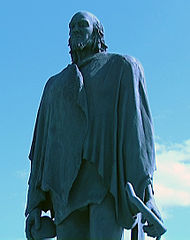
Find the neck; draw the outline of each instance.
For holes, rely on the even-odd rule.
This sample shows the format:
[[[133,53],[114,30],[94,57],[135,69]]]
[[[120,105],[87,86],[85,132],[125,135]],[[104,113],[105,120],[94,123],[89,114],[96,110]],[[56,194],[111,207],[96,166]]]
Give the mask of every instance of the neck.
[[[95,53],[96,52],[94,52],[90,49],[82,49],[84,50],[80,50],[76,51],[77,59],[76,65],[77,64],[79,64],[86,59],[93,56]]]

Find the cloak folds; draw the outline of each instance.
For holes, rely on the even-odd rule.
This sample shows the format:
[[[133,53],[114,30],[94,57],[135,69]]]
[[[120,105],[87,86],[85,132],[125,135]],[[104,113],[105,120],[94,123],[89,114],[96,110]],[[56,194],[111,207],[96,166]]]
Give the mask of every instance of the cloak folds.
[[[32,145],[29,158],[31,159],[31,172],[29,182],[29,188],[26,215],[34,208],[41,205],[42,209],[47,210],[52,207],[47,205],[46,192],[51,191],[62,204],[63,208],[66,206],[71,188],[80,168],[82,159],[89,161],[95,165],[98,173],[102,177],[103,181],[115,199],[115,205],[118,222],[122,226],[129,229],[133,226],[135,220],[130,212],[127,196],[125,190],[125,186],[128,181],[132,183],[138,196],[143,199],[144,191],[146,187],[151,181],[155,167],[154,145],[153,140],[152,122],[148,104],[143,71],[139,63],[134,58],[113,54],[99,53],[84,62],[78,67],[74,64],[70,65],[61,72],[50,79],[45,86],[37,117]],[[56,218],[58,224],[62,219]]]

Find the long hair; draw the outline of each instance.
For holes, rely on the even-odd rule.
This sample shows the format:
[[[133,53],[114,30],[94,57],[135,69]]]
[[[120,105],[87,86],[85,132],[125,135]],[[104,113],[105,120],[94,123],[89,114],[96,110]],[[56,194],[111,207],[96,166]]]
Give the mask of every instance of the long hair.
[[[93,32],[91,37],[92,47],[91,45],[92,51],[93,53],[104,52],[105,52],[108,47],[107,46],[105,43],[104,36],[104,30],[102,25],[98,19],[97,18],[97,17],[92,14],[91,15],[93,19]],[[78,58],[77,57],[76,50],[73,50],[71,47],[71,40],[69,37],[69,41],[68,45],[70,48],[70,52],[69,52],[71,56],[72,62],[73,63],[77,63]]]

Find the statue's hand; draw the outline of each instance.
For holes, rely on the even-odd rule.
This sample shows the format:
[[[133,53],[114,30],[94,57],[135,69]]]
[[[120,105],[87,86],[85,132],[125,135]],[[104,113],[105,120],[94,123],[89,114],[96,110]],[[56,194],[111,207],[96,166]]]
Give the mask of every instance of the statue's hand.
[[[148,185],[145,191],[145,197],[144,201],[146,205],[156,216],[162,223],[163,221],[161,215],[155,202],[155,201],[152,189],[152,185]],[[146,232],[148,236],[153,237],[157,237],[157,240],[161,239],[160,238],[160,231],[159,233],[157,227],[152,224],[153,223],[148,222],[144,216],[142,216],[142,223],[145,223],[147,221],[148,224],[143,226],[144,233],[145,232]]]
[[[148,224],[143,226],[143,229],[146,234],[147,232],[147,235],[154,238],[157,237],[157,240],[158,240],[162,237],[158,236],[160,235],[157,230],[155,226],[147,221]],[[152,196],[146,203],[146,205],[158,218],[160,220],[163,222],[162,218],[157,206],[156,205],[153,195]],[[143,215],[142,218],[142,223],[145,223],[146,221],[146,220]]]
[[[157,240],[159,240],[162,234],[164,234],[167,230],[164,226],[162,222],[163,222],[161,215],[157,207],[155,202],[151,184],[148,185],[145,190],[144,200],[144,204],[142,201],[138,196],[136,196],[134,189],[131,183],[127,182],[126,186],[126,190],[128,195],[129,201],[129,206],[130,208],[132,213],[137,212],[137,210],[141,212],[142,216],[142,223],[143,223],[147,222],[148,224],[143,226],[143,230],[148,234],[146,235],[153,237],[157,237]],[[135,208],[132,207],[135,206]]]
[[[40,223],[41,211],[39,208],[35,208],[35,209],[31,211],[31,212],[27,217],[26,222],[26,226],[25,230],[27,239],[29,240],[33,240],[31,232],[31,230],[32,224],[33,226],[34,224],[37,231],[40,227]]]

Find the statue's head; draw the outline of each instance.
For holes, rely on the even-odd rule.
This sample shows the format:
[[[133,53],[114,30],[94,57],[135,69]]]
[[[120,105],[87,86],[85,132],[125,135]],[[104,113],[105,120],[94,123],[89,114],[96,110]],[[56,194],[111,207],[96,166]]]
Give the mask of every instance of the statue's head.
[[[69,34],[69,40],[70,52],[72,60],[76,64],[77,60],[78,53],[86,51],[90,51],[93,53],[103,52],[106,51],[107,47],[104,40],[104,32],[103,27],[99,20],[98,21],[97,17],[92,14],[88,12],[77,12],[72,18],[69,24],[70,31]]]

